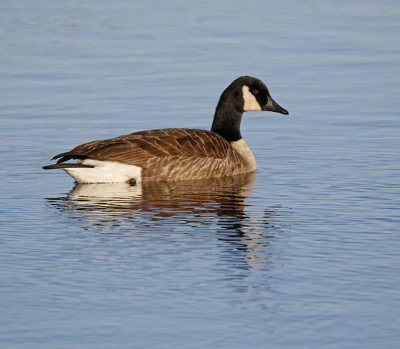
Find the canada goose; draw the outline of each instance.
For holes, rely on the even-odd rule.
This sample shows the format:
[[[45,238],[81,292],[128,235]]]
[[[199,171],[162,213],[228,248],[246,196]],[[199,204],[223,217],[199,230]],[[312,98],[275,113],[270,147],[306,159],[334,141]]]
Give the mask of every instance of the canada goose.
[[[288,111],[277,104],[271,97],[267,87],[261,80],[248,76],[242,76],[233,81],[223,92],[217,105],[212,125],[211,131],[199,129],[173,128],[141,131],[105,140],[97,140],[82,144],[69,151],[56,155],[52,159],[59,159],[56,164],[46,166],[42,169],[63,169],[79,183],[97,183],[130,182],[169,180],[197,180],[216,177],[223,177],[251,172],[256,170],[256,161],[251,151],[242,138],[240,131],[240,125],[243,112],[248,111],[272,111],[287,115]],[[77,163],[64,163],[71,159],[77,159]]]

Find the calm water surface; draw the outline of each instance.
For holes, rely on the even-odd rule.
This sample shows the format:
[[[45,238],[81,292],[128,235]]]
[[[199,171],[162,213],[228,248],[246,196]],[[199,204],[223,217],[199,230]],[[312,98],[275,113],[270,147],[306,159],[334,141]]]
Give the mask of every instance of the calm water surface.
[[[0,5],[0,119],[1,196],[0,205],[0,346],[8,348],[397,348],[400,341],[400,126],[398,97],[400,82],[400,6],[397,1],[274,2],[244,1],[94,2],[4,1]],[[258,174],[220,181],[126,185],[75,185],[67,174],[40,170],[53,155],[89,140],[110,137],[147,128],[174,127],[209,128],[220,93],[235,77],[246,74],[264,79],[276,101],[291,112],[289,117],[257,112],[244,114],[242,132],[258,161]]]

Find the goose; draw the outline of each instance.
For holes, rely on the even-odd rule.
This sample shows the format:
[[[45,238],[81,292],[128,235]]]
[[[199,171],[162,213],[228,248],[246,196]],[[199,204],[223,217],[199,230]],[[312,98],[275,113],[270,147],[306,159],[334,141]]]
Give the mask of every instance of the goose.
[[[96,140],[79,145],[69,151],[54,156],[51,160],[58,159],[56,164],[47,165],[42,169],[63,169],[79,183],[103,183],[126,182],[133,184],[144,181],[185,180],[198,180],[231,176],[252,172],[256,170],[256,162],[253,154],[243,139],[240,130],[240,126],[243,112],[250,111],[270,111],[288,115],[288,111],[275,102],[272,98],[266,85],[259,79],[248,76],[241,76],[235,80],[223,91],[216,108],[211,130],[180,128],[172,128],[145,130],[103,140]],[[66,161],[71,160],[78,160],[74,163]]]

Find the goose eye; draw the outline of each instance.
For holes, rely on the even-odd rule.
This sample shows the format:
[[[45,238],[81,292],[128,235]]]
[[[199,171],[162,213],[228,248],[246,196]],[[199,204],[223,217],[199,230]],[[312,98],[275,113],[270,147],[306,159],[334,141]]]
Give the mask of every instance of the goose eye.
[[[252,91],[253,95],[255,95],[255,96],[259,94],[259,90],[256,89]]]

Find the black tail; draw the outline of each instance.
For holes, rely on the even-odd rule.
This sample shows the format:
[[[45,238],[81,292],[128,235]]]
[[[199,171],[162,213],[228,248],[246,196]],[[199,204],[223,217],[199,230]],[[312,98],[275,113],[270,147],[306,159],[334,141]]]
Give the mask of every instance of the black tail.
[[[71,159],[86,159],[87,157],[87,156],[77,153],[73,150],[66,152],[55,155],[52,159],[52,160],[59,159],[57,162],[57,164],[67,161]]]
[[[71,163],[61,163],[57,164],[53,164],[41,167],[46,170],[50,169],[54,169],[73,168],[94,168],[94,166],[81,164]]]

